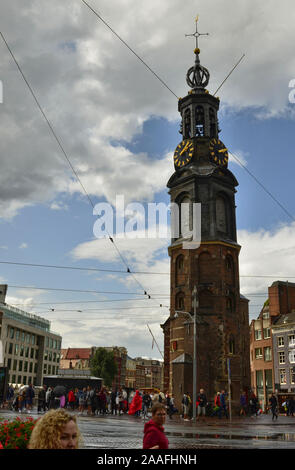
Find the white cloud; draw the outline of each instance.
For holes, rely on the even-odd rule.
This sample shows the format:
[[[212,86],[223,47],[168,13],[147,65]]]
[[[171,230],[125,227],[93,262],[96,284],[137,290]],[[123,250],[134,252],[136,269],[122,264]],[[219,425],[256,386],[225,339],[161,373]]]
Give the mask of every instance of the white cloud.
[[[24,242],[20,245],[19,244],[19,249],[26,249],[28,246],[28,244]]]
[[[178,119],[177,100],[82,2],[58,1],[44,2],[14,0],[4,5],[1,12],[4,35],[13,51],[89,194],[113,201],[118,189],[133,200],[142,199],[152,200],[154,193],[164,188],[168,176],[172,171],[172,156],[162,155],[151,163],[148,154],[134,154],[126,149],[124,142],[130,142],[142,129],[143,123],[153,115],[171,120]],[[278,9],[275,0],[259,5],[253,0],[227,0],[227,9],[232,15],[226,15],[223,2],[201,0],[198,5],[200,31],[210,32],[210,36],[200,39],[201,61],[211,72],[210,91],[214,91],[243,52],[247,56],[219,92],[223,110],[230,108],[254,107],[260,115],[281,115],[288,111],[289,82],[294,76],[294,56],[293,52],[295,11],[291,0],[286,0]],[[1,77],[4,87],[4,102],[1,106],[2,117],[0,135],[1,166],[0,185],[0,216],[8,218],[15,216],[23,207],[56,199],[61,192],[83,192],[49,130],[3,42],[0,46],[1,62]],[[183,96],[188,92],[185,80],[186,71],[193,63],[194,42],[184,35],[194,31],[195,1],[189,0],[180,4],[179,0],[140,2],[132,0],[95,1],[91,3],[109,23],[164,80],[177,95]],[[120,139],[121,145],[114,145],[114,140]],[[181,8],[181,15],[174,13]]]

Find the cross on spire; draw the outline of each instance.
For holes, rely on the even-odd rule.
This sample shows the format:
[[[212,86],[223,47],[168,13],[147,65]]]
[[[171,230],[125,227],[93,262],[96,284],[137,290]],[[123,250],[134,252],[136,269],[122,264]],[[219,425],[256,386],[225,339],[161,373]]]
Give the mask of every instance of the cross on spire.
[[[199,33],[198,30],[198,20],[199,16],[198,14],[195,21],[196,25],[196,29],[195,33],[191,34],[186,34],[185,37],[195,37],[196,41],[196,50],[199,50],[198,43],[198,39],[200,36],[207,35],[208,37],[209,33]],[[197,53],[196,54],[197,56]]]
[[[199,56],[200,50],[198,46],[198,39],[200,36],[209,35],[209,33],[198,33],[198,15],[195,20],[196,24],[196,29],[195,33],[191,34],[186,34],[185,37],[195,37],[196,41],[196,47],[194,51],[196,56],[195,61],[195,65],[188,70],[187,75],[187,82],[190,87],[195,91],[200,90],[198,91],[204,90],[208,83],[210,75],[208,70],[200,64],[200,60]]]

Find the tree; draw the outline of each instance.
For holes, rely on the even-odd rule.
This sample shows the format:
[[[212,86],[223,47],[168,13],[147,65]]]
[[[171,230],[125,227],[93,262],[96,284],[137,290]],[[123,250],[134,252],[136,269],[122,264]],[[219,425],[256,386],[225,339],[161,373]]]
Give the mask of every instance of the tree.
[[[105,385],[109,387],[111,386],[115,376],[116,376],[118,370],[116,361],[114,355],[113,351],[107,351],[104,347],[99,347],[91,359],[90,364],[91,375],[92,374],[97,377],[103,378]]]

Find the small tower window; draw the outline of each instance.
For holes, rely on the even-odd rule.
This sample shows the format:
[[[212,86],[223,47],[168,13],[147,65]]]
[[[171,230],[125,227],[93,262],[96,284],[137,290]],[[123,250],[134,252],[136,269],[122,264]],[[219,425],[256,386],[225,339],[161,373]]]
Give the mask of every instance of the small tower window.
[[[204,136],[205,121],[204,120],[204,110],[203,106],[200,106],[200,105],[196,107],[195,114],[196,135],[197,136]]]
[[[183,238],[187,238],[192,235],[191,234],[190,211],[191,213],[191,201],[189,197],[185,196],[181,201],[180,208],[180,236]]]
[[[217,230],[224,233],[227,233],[227,224],[226,207],[226,203],[225,199],[221,196],[218,196],[216,200],[216,220]]]
[[[176,309],[178,310],[182,310],[183,312],[184,308],[184,295],[183,293],[179,293],[178,295],[177,293],[176,299],[176,303],[175,301]]]
[[[229,354],[235,354],[235,339],[233,335],[230,335],[229,342]]]
[[[184,138],[190,138],[191,136],[191,114],[190,109],[186,109],[185,113],[184,114]]]
[[[185,280],[184,277],[184,259],[183,255],[179,255],[176,260],[176,286],[183,285]]]
[[[210,138],[217,137],[216,126],[216,120],[215,113],[213,109],[214,108],[209,108],[209,114],[210,132]]]

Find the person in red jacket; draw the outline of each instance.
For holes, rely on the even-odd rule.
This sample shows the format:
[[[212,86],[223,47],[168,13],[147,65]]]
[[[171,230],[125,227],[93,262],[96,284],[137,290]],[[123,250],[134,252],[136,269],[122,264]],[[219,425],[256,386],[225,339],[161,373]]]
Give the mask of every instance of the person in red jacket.
[[[136,392],[129,407],[129,409],[128,414],[131,415],[139,416],[142,408],[142,398],[139,391],[137,389]]]
[[[68,402],[70,406],[70,407],[73,411],[74,409],[76,398],[72,389],[71,389],[68,394]]]
[[[144,428],[143,449],[168,449],[169,445],[169,442],[164,432],[164,427],[166,416],[166,408],[164,404],[160,403],[156,403],[152,408],[152,419],[145,424]]]

